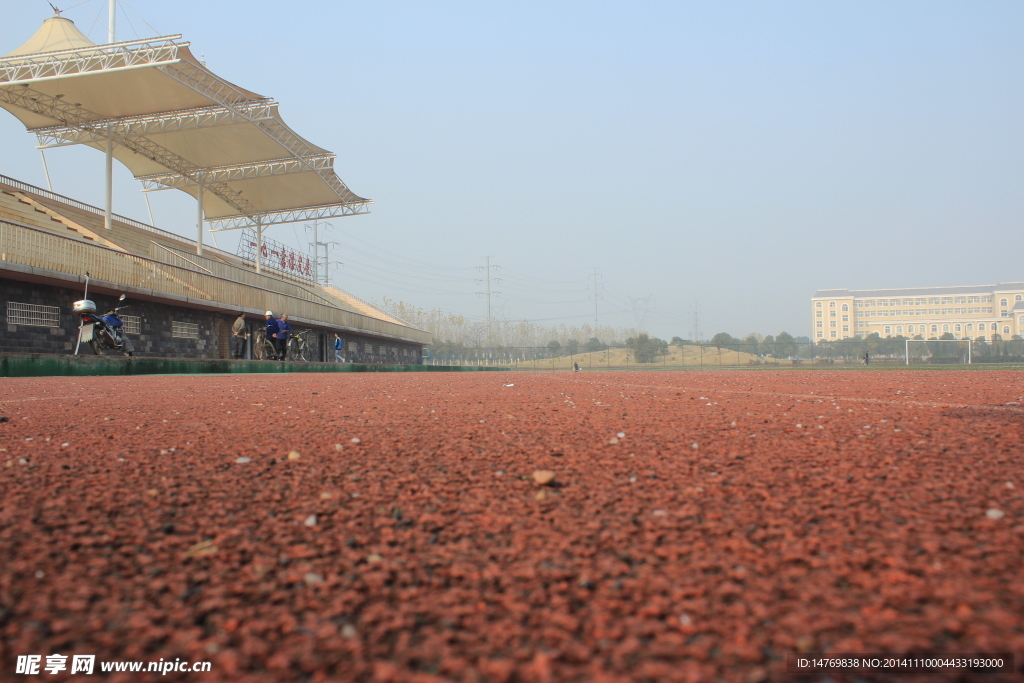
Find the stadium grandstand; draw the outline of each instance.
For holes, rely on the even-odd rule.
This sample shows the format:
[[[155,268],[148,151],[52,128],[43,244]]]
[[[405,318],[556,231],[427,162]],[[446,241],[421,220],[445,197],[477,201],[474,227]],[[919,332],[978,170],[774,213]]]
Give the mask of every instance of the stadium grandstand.
[[[346,341],[346,360],[373,363],[419,363],[430,335],[342,291],[326,285],[316,275],[316,260],[264,238],[267,226],[368,213],[370,201],[353,193],[333,171],[334,155],[304,140],[284,124],[275,101],[242,89],[215,75],[194,57],[179,35],[124,42],[92,43],[68,18],[51,16],[26,43],[0,59],[0,105],[20,120],[43,149],[85,144],[106,153],[106,206],[100,208],[0,175],[0,287],[6,308],[0,352],[72,353],[76,346],[78,322],[71,303],[81,298],[87,272],[90,276],[90,296],[102,311],[124,292],[134,304],[126,324],[138,355],[227,359],[230,325],[241,310],[256,330],[266,310],[288,314],[295,330],[308,329],[313,360],[326,360],[335,331]],[[128,168],[146,191],[179,190],[197,201],[196,241],[113,213],[111,169],[115,159]],[[203,245],[204,224],[212,231],[244,230],[239,251],[236,255]]]

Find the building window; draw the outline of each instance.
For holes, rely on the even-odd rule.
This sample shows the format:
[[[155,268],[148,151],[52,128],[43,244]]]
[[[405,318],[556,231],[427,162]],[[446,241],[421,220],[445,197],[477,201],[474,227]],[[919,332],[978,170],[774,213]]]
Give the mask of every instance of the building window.
[[[815,304],[817,308],[821,308],[822,306],[822,302],[819,301]]]
[[[915,327],[914,325],[910,325],[909,327],[908,325],[908,333],[910,334],[914,334],[915,332]]]
[[[830,308],[834,308],[836,307],[836,303],[837,302],[833,301],[831,302],[830,303]]]
[[[891,326],[885,326],[884,329],[884,334],[889,335],[891,335]]]
[[[992,303],[993,299],[993,296],[984,296],[982,299],[982,303]]]
[[[896,325],[896,331],[897,335],[902,335],[903,333],[903,327],[902,325],[898,325],[897,327]]]
[[[931,326],[930,331],[933,333],[937,333],[938,331],[938,326],[934,324],[932,325]]]
[[[60,308],[54,306],[38,305],[25,303],[7,302],[7,324],[47,327],[60,327]]]
[[[821,320],[817,321],[816,322],[816,327],[820,328],[823,327],[823,321],[819,321]]]
[[[1001,298],[1000,301],[999,305],[1002,307],[1006,307],[1008,304],[1008,300],[1005,298]]]
[[[816,336],[819,338],[821,338],[823,337],[823,333],[822,331],[818,331]]]
[[[172,337],[180,338],[199,339],[199,324],[176,321],[172,321]]]
[[[942,332],[946,333],[950,332],[950,325],[948,324],[943,324],[942,328],[943,328]]]
[[[125,333],[137,335],[141,334],[141,318],[138,316],[122,315],[121,317]]]
[[[1024,296],[1023,296],[1020,294],[1014,296],[1015,300],[1015,301],[1019,302],[1023,300],[1024,300]]]
[[[844,325],[842,329],[844,333],[845,332],[849,332],[849,325]]]
[[[979,331],[984,331],[987,329],[985,323],[979,323],[978,328]]]
[[[835,331],[831,331],[830,333],[830,337],[833,338],[837,338],[837,332]]]
[[[815,316],[819,318],[822,317],[823,312],[821,311],[817,311]]]
[[[974,326],[971,322],[966,325],[965,331],[969,332],[973,332],[974,330]]]
[[[832,310],[834,311],[830,311],[830,317],[836,317],[837,315],[836,311]]]
[[[850,310],[848,304],[844,303],[841,308],[841,310],[845,312]]]
[[[1020,315],[1018,319],[1018,324],[1022,326],[1024,326],[1024,315]]]
[[[960,325],[959,323],[954,325],[954,331],[959,333],[960,332],[962,331],[961,323]]]
[[[844,315],[843,314],[842,319],[844,322],[848,322],[849,320],[849,315]]]
[[[1009,326],[1005,326],[1004,324],[1003,329],[1003,334],[1008,334],[1010,333],[1010,329]]]
[[[837,327],[837,323],[834,319],[833,321],[830,321],[830,327],[834,328]]]

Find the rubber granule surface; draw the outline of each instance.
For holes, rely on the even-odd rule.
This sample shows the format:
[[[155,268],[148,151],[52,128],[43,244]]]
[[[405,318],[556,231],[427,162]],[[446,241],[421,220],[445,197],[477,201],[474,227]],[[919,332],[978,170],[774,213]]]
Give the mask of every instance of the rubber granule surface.
[[[0,680],[67,680],[70,672],[15,675],[18,656],[93,654],[100,660],[211,662],[209,673],[99,673],[100,680],[389,681],[787,681],[786,653],[1016,652],[1017,674],[861,675],[859,680],[1021,680],[1024,663],[1024,372],[879,370],[868,372],[694,372],[399,374],[8,379],[0,382]],[[797,680],[857,680],[838,673]]]

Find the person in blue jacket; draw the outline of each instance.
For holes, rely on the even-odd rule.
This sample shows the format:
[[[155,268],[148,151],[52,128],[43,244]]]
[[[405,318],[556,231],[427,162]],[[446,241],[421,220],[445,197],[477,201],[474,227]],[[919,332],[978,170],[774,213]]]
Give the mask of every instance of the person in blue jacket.
[[[342,339],[338,333],[335,333],[334,345],[335,353],[335,362],[345,362],[342,354],[344,347],[344,343]]]
[[[277,338],[279,360],[286,360],[288,345],[288,340],[291,329],[287,314],[282,314],[280,318],[277,322],[279,328]]]
[[[278,340],[279,327],[278,322],[273,316],[272,311],[265,311],[265,334],[266,338],[271,344],[275,352],[268,360],[277,360],[277,350],[279,349]]]

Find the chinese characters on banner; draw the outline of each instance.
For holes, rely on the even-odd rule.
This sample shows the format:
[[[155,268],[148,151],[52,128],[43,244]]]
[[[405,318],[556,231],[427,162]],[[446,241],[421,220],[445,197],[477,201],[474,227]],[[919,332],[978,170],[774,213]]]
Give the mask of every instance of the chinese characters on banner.
[[[311,280],[313,279],[313,267],[312,258],[306,254],[298,252],[283,244],[264,237],[260,257],[261,265]],[[247,228],[242,234],[239,244],[237,255],[249,261],[255,261],[257,246],[257,235],[255,231]]]

